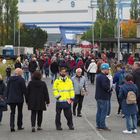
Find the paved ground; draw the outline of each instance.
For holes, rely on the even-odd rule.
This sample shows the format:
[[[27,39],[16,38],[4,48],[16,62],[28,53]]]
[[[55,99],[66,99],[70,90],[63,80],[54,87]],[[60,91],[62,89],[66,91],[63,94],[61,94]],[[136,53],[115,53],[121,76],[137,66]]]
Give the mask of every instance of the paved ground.
[[[55,128],[54,120],[55,116],[55,100],[52,95],[52,87],[48,78],[46,81],[47,83],[51,99],[51,103],[46,112],[44,112],[44,117],[42,126],[43,130],[39,132],[33,133],[31,132],[30,119],[30,113],[27,109],[27,105],[24,105],[24,124],[25,130],[21,131],[16,131],[15,133],[11,133],[9,127],[9,116],[10,112],[8,111],[4,113],[3,121],[1,126],[0,127],[0,140],[63,140],[93,140],[139,140],[140,138],[140,129],[138,129],[138,134],[127,135],[122,133],[122,130],[125,129],[125,120],[121,118],[122,117],[116,115],[117,108],[117,104],[116,100],[115,95],[113,95],[112,100],[112,110],[111,115],[108,119],[107,117],[108,126],[113,130],[110,132],[106,132],[100,131],[100,132],[95,129],[95,121],[96,107],[96,103],[94,99],[94,90],[95,90],[94,86],[89,83],[89,95],[85,97],[84,101],[83,110],[83,117],[81,118],[74,117],[74,121],[75,129],[74,131],[68,130],[68,128],[66,124],[66,121],[62,113],[62,123],[63,131],[57,131]]]

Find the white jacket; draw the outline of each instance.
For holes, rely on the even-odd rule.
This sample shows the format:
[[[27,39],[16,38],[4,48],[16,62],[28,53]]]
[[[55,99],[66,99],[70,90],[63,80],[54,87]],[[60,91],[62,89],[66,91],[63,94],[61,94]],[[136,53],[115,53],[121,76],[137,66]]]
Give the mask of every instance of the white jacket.
[[[91,62],[87,70],[87,72],[92,73],[96,73],[97,71],[97,64],[95,62]]]

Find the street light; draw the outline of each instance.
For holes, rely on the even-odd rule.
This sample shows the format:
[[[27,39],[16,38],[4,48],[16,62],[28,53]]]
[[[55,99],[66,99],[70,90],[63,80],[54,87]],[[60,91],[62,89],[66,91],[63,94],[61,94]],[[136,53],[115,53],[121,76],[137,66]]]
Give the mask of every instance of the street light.
[[[94,6],[94,0],[91,0],[90,3],[89,9],[90,7],[92,11],[92,46],[94,46],[94,25],[93,27],[94,23],[93,11],[94,9],[93,10]]]
[[[120,62],[120,13],[121,15],[120,4],[121,0],[118,0],[118,62]]]

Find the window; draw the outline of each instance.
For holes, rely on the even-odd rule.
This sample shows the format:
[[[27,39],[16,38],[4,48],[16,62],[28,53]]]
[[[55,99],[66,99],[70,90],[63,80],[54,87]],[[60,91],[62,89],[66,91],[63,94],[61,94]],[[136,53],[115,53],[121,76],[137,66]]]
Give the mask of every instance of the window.
[[[37,0],[33,0],[33,2],[37,2]]]
[[[21,3],[25,2],[23,1],[25,0],[20,0]]]

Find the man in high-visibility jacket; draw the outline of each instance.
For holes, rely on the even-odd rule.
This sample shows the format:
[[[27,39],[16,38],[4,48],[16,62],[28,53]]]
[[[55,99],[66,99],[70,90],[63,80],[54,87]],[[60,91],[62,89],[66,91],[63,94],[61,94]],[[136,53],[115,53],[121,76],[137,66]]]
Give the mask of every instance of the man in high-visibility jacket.
[[[72,118],[71,103],[73,102],[74,96],[75,95],[74,92],[73,84],[71,80],[67,75],[67,72],[65,67],[61,67],[63,68],[60,68],[60,76],[54,81],[53,88],[53,93],[56,99],[56,115],[55,119],[56,129],[58,130],[62,130],[61,123],[61,113],[63,109],[64,113],[64,114],[67,120],[67,124],[70,130],[74,130],[73,122]]]

